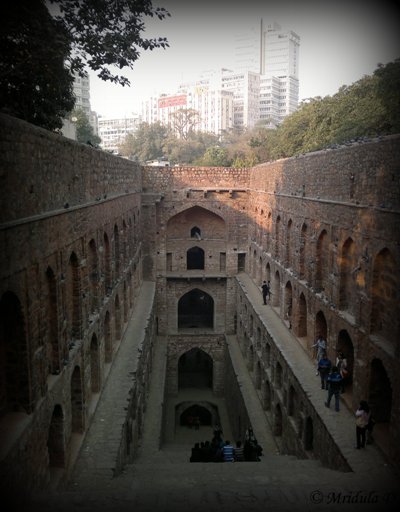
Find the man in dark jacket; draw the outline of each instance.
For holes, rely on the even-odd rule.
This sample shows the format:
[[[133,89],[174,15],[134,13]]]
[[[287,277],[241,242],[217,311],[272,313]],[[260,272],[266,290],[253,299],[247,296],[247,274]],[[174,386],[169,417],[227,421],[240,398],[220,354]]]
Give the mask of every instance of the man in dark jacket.
[[[325,406],[329,408],[332,397],[335,396],[335,410],[339,413],[339,404],[340,394],[342,383],[342,378],[338,369],[336,366],[333,366],[331,371],[328,377],[328,397],[326,403],[325,401]]]

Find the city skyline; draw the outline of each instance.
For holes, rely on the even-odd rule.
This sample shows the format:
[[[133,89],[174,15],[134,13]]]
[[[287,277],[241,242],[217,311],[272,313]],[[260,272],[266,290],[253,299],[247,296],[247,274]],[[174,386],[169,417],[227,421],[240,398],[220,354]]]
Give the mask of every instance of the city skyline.
[[[291,30],[300,36],[300,62],[299,67],[300,101],[309,97],[333,95],[344,85],[350,85],[364,76],[373,73],[379,63],[386,64],[399,56],[398,13],[393,2],[337,2],[333,5],[323,1],[302,3],[285,0],[277,3],[249,0],[245,6],[230,5],[229,9],[225,2],[216,5],[206,0],[200,4],[182,4],[177,0],[160,0],[152,5],[165,7],[172,16],[162,21],[153,18],[145,19],[147,37],[166,36],[171,44],[168,49],[143,52],[131,71],[122,70],[122,74],[131,80],[131,88],[123,87],[101,81],[94,73],[90,73],[91,87],[91,108],[103,117],[123,117],[139,111],[141,101],[157,92],[173,93],[179,84],[196,78],[202,71],[224,67],[233,69],[235,35],[249,29],[263,19],[267,22],[276,21],[285,30]]]

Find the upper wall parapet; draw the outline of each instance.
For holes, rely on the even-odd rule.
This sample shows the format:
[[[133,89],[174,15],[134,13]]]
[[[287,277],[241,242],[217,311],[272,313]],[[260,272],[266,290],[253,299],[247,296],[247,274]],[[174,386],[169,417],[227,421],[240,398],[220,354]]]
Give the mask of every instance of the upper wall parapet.
[[[251,169],[249,188],[253,191],[262,191],[272,194],[312,198],[336,202],[345,202],[395,210],[400,210],[400,135],[392,135],[367,142],[314,152],[299,156],[259,165]]]
[[[225,189],[248,189],[249,169],[244,169],[224,167],[154,167],[148,166],[143,168],[143,190],[156,192],[160,191],[167,194],[175,190],[190,189],[216,190]]]
[[[80,205],[91,204],[114,196],[141,191],[141,170],[140,166],[128,160],[116,157],[108,153],[71,140],[18,119],[0,114],[0,177],[1,195],[0,224],[9,223],[20,219],[39,215]]]

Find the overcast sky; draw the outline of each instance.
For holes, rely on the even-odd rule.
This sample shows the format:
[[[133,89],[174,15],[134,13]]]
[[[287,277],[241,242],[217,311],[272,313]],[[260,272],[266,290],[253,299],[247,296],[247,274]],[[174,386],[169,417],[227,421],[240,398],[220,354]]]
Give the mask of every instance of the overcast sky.
[[[387,63],[400,56],[400,0],[239,0],[201,0],[153,0],[153,5],[166,8],[172,16],[162,21],[150,18],[146,19],[146,37],[166,36],[171,46],[165,50],[143,51],[133,70],[122,73],[130,79],[130,88],[104,82],[91,73],[91,108],[104,117],[118,117],[129,116],[140,109],[140,101],[157,92],[173,93],[178,83],[195,78],[204,70],[224,67],[231,68],[233,64],[235,34],[245,31],[262,19],[266,22],[277,21],[285,30],[292,30],[300,36],[300,56],[299,63],[300,99],[335,94],[342,85],[349,85],[367,74],[372,74],[378,63]]]

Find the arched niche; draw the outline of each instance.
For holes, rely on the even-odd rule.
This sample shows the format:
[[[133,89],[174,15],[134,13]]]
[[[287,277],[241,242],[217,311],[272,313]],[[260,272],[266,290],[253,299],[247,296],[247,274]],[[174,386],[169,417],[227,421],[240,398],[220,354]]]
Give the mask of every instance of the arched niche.
[[[178,329],[209,328],[213,328],[214,322],[214,300],[209,294],[199,289],[195,288],[183,295],[178,302]]]
[[[213,362],[212,357],[200,348],[194,347],[180,356],[178,363],[178,388],[212,388],[213,384]]]
[[[176,239],[182,239],[193,238],[193,234],[197,239],[196,232],[200,234],[202,239],[225,239],[226,235],[226,224],[223,218],[208,209],[198,206],[193,206],[178,213],[168,220],[166,232],[167,240]]]

